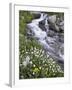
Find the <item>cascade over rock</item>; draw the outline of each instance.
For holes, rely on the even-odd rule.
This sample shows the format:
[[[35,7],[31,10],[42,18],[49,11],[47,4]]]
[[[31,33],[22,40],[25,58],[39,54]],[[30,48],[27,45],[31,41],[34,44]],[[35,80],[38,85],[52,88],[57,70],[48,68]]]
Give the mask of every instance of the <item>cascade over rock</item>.
[[[46,53],[49,55],[55,60],[59,61],[63,63],[64,61],[64,31],[63,33],[64,29],[64,21],[60,22],[58,26],[56,23],[56,15],[50,16],[49,16],[45,13],[40,13],[40,17],[37,19],[33,19],[32,22],[27,24],[28,30],[28,35],[31,35],[29,36],[36,38],[34,39],[38,39],[37,40],[40,44],[41,45],[42,45]],[[39,16],[39,13],[38,14]]]

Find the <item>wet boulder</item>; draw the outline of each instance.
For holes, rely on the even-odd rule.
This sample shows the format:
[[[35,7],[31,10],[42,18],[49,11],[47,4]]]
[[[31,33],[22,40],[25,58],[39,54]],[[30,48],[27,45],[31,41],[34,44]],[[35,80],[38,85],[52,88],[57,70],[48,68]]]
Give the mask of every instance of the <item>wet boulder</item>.
[[[56,15],[53,15],[48,17],[48,21],[53,24],[56,22]]]

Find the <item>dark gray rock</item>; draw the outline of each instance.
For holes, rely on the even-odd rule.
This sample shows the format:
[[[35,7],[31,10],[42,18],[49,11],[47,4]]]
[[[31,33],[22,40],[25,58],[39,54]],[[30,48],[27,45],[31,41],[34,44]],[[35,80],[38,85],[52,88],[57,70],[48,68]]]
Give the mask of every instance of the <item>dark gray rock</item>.
[[[59,27],[54,23],[50,23],[49,26],[49,28],[55,31],[60,31]]]
[[[61,23],[60,21],[59,28],[64,31],[64,21],[62,21]]]

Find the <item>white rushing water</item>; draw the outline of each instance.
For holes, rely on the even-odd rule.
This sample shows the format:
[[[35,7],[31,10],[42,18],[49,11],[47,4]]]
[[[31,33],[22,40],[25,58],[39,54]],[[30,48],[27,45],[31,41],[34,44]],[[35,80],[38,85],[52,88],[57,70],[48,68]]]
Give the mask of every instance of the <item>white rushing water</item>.
[[[52,36],[52,37],[48,37],[48,35],[47,35],[50,30],[49,30],[48,17],[47,14],[44,14],[44,13],[40,13],[41,14],[39,19],[34,19],[34,20],[33,19],[32,22],[27,24],[28,28],[30,28],[30,29],[33,32],[34,35],[32,36],[35,37],[38,40],[38,42],[40,42],[40,44],[44,47],[45,50],[46,50],[46,52],[53,58],[62,61],[65,59],[63,58],[63,54],[61,53],[61,45],[63,49],[63,43],[57,42],[58,36],[55,36],[55,37]],[[44,21],[45,24],[44,24],[44,27],[46,30],[42,30],[42,28],[39,27],[39,24],[41,21]],[[58,45],[56,46],[56,45]],[[58,47],[57,47],[58,46]]]

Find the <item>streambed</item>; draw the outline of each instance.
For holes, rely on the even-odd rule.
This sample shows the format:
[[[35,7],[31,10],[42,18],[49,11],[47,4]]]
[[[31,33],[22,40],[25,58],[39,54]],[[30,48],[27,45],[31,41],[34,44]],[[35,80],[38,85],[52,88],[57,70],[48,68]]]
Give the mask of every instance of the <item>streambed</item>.
[[[63,20],[59,22],[57,21],[60,19],[55,16],[57,15],[48,16],[48,14],[44,13],[39,13],[40,15],[40,17],[36,19],[34,19],[29,23],[27,24],[28,30],[28,35],[30,35],[30,37],[34,37],[40,44],[41,45],[42,45],[46,53],[50,55],[53,59],[59,62],[64,63],[64,20]]]

